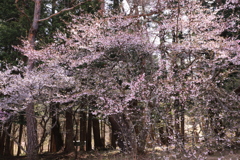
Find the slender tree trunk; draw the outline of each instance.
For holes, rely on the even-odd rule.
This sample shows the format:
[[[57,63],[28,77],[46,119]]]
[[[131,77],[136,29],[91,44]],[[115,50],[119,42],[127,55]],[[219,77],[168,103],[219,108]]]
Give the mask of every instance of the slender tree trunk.
[[[101,130],[100,128],[101,132],[101,141],[103,145],[104,149],[105,147],[105,134],[106,130],[105,125],[105,120],[104,120],[102,121],[101,122]]]
[[[3,127],[1,123],[0,125],[0,156],[2,156],[4,151],[4,147],[3,134]]]
[[[86,138],[86,134],[87,124],[86,117],[87,119],[86,114],[84,111],[81,111],[80,114],[80,150],[82,151],[86,150],[84,149]]]
[[[184,145],[185,137],[185,118],[184,117],[185,113],[184,109],[184,105],[182,105],[181,108],[181,115],[180,122],[181,126],[180,135],[183,143]]]
[[[94,145],[95,147],[93,148],[98,149],[104,148],[104,147],[101,140],[100,135],[100,126],[99,121],[96,116],[93,116],[92,123],[93,123],[93,127],[94,141]]]
[[[67,153],[69,153],[75,151],[73,140],[74,139],[73,128],[72,110],[72,108],[70,108],[66,110],[66,132],[65,147],[64,151]]]
[[[92,149],[92,145],[91,140],[92,142],[92,113],[89,113],[88,116],[88,126],[87,130],[86,145],[86,151],[91,151]]]
[[[175,136],[177,140],[179,140],[180,128],[179,112],[179,104],[180,106],[179,101],[177,98],[174,103],[175,113],[174,112],[175,120]]]

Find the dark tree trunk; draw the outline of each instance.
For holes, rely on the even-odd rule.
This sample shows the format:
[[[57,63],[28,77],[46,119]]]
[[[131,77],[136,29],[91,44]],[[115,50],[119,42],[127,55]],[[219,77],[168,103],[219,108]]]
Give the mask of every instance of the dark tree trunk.
[[[94,142],[95,149],[99,150],[98,149],[104,148],[104,144],[103,146],[100,136],[100,128],[99,119],[98,121],[97,117],[93,116],[92,122],[93,124],[93,128]]]
[[[19,117],[20,124],[19,128],[19,132],[18,143],[21,144],[22,139],[23,129],[24,117],[25,116],[21,115]],[[21,153],[21,148],[22,147],[18,146],[17,155],[18,157]]]
[[[185,117],[184,119],[185,111],[184,112],[185,109],[183,105],[181,107],[181,119],[180,117],[181,128],[180,135],[183,143],[184,145],[185,137],[185,126],[184,128],[185,124]]]
[[[50,152],[57,152],[61,150],[63,146],[63,140],[61,132],[60,132],[61,130],[59,121],[58,116],[55,110],[59,107],[59,104],[53,104],[50,106],[51,108],[50,116],[52,117],[52,122],[51,137],[50,148]]]
[[[88,126],[87,130],[86,145],[86,151],[91,151],[92,149],[92,145],[91,141],[92,137],[92,113],[89,113],[88,116]]]
[[[34,108],[34,104],[32,103],[31,103],[27,106],[26,110],[26,114],[27,128],[27,156],[29,160],[37,160],[38,158],[38,145],[37,128],[37,122],[35,116]]]
[[[116,149],[116,144],[118,137],[118,135],[121,129],[120,128],[120,127],[114,117],[114,115],[110,115],[112,116],[109,116],[109,123],[110,121],[112,131],[111,136],[111,144],[114,149]]]
[[[87,126],[87,122],[86,118],[87,120],[86,113],[83,111],[81,111],[80,114],[80,150],[82,151],[86,150],[84,149],[86,138],[86,132]]]
[[[66,132],[65,147],[64,151],[67,153],[69,153],[75,151],[73,139],[74,139],[73,128],[72,110],[71,108],[70,108],[66,110]]]
[[[7,136],[6,134],[6,138],[5,141],[6,139],[5,146],[5,150],[4,155],[7,156],[11,156],[11,145],[10,136],[9,136],[11,133],[12,128],[12,124],[8,124],[8,129],[6,130],[8,134]]]
[[[2,127],[2,133],[0,139],[0,155],[3,156],[4,155],[5,145],[5,141],[6,133],[4,131],[5,123]]]
[[[179,104],[180,106],[179,101],[177,98],[174,103],[174,107],[175,111],[174,115],[175,117],[175,136],[177,140],[179,139],[180,129],[180,122],[179,117],[180,119],[179,114]]]
[[[101,130],[100,128],[101,132],[101,141],[103,145],[104,149],[105,147],[105,134],[106,130],[105,125],[105,120],[104,120],[102,121],[101,122]]]
[[[112,127],[112,123],[111,125],[111,136],[110,134],[111,140],[111,147],[114,149],[116,149],[117,145],[116,146],[117,137],[117,133],[116,135],[117,131],[113,129],[115,128]]]
[[[112,133],[112,142],[113,147],[116,147],[114,143],[114,141],[117,141],[117,145],[122,149],[120,150],[124,152],[126,151],[130,151],[129,145],[131,146],[129,139],[130,136],[131,138],[131,133],[129,131],[129,127],[125,124],[122,116],[120,115],[113,115],[109,116],[109,122],[111,123]]]

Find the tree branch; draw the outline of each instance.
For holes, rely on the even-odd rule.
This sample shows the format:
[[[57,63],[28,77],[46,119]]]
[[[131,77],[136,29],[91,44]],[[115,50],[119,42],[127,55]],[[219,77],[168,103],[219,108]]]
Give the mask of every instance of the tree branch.
[[[18,0],[15,0],[16,7],[20,13],[21,13],[27,18],[29,22],[31,22],[30,18],[24,11],[24,9],[20,9],[18,5]]]
[[[86,0],[88,1],[82,2],[70,8],[66,8],[56,13],[49,16],[49,17],[38,20],[38,22],[42,22],[43,21],[48,20],[53,17],[58,15],[66,11],[72,10],[73,9],[81,5],[82,4],[83,4],[89,1],[90,0]]]

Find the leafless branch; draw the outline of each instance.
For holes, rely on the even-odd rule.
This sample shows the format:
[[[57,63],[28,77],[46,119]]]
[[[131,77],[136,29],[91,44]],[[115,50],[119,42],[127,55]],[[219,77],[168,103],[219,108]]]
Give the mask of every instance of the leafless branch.
[[[27,18],[29,22],[31,22],[30,18],[24,11],[24,9],[19,8],[18,4],[18,0],[15,0],[16,7],[19,11],[20,12]]]
[[[82,2],[70,8],[66,8],[56,13],[49,16],[49,17],[38,20],[38,22],[42,22],[43,21],[48,20],[53,17],[58,15],[64,12],[69,11],[79,6],[84,3],[88,2],[90,0],[83,2]]]

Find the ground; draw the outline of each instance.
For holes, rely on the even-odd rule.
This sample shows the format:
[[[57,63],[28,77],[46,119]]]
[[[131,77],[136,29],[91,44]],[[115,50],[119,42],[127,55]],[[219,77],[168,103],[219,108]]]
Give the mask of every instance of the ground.
[[[168,152],[154,151],[156,152],[150,151],[149,151],[144,155],[139,155],[139,156],[128,154],[120,153],[118,150],[102,151],[78,152],[77,151],[77,156],[73,153],[68,154],[60,153],[52,154],[48,153],[42,154],[40,155],[41,159],[42,160],[94,160],[187,160],[191,159],[202,160],[240,160],[240,151],[239,149],[237,150],[232,150],[220,151],[216,152],[211,155],[207,155],[201,156],[200,155],[196,153],[194,157],[187,157],[183,155],[176,155],[172,153]],[[0,157],[0,160],[26,160],[26,156],[21,156],[23,157]]]

